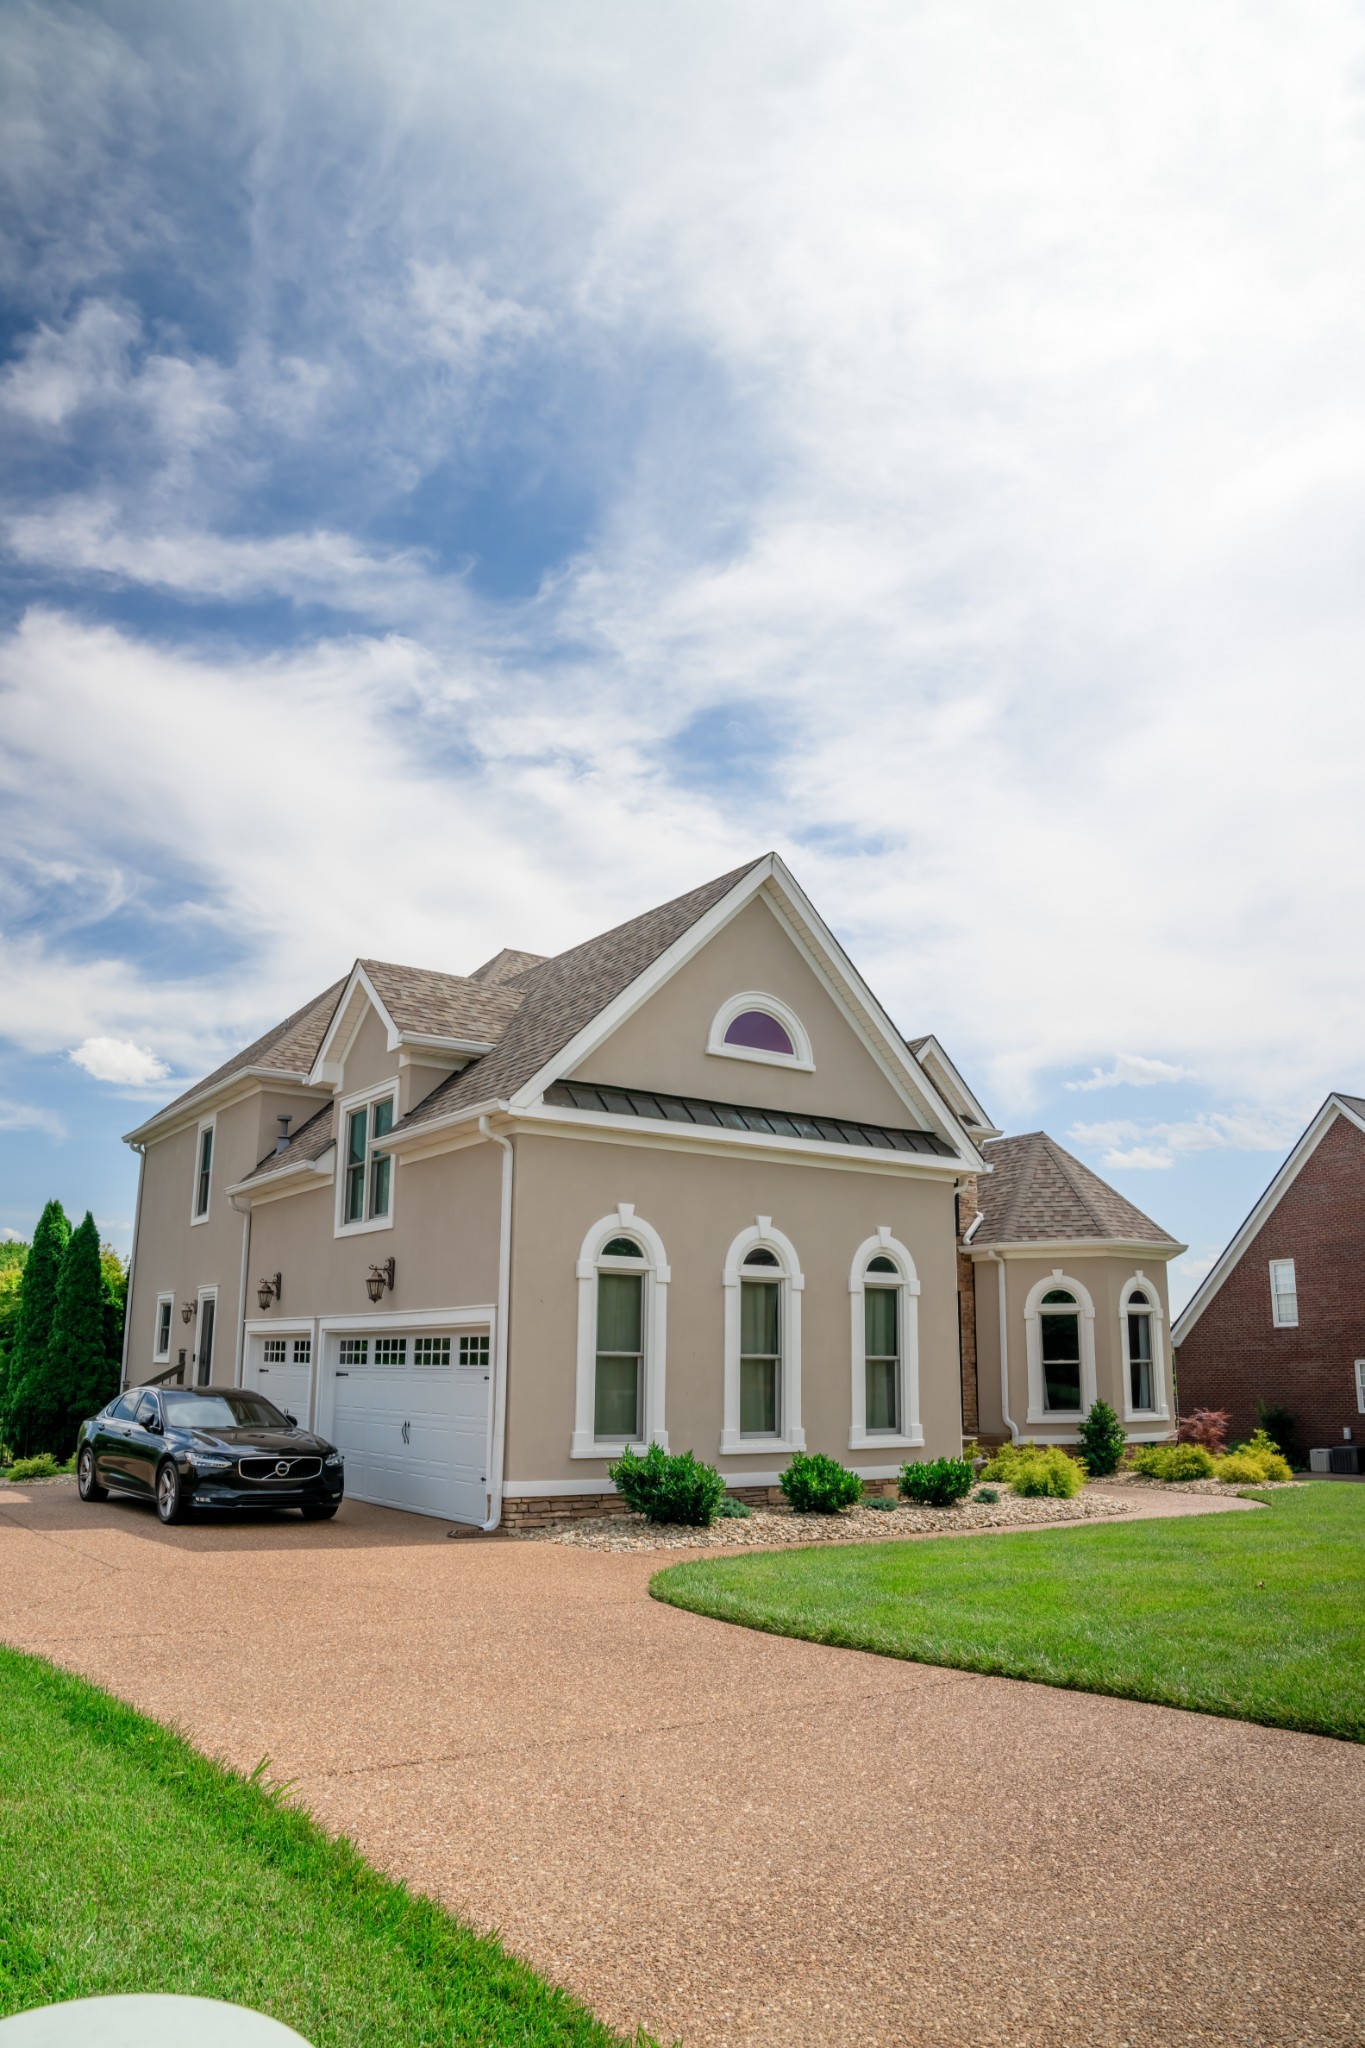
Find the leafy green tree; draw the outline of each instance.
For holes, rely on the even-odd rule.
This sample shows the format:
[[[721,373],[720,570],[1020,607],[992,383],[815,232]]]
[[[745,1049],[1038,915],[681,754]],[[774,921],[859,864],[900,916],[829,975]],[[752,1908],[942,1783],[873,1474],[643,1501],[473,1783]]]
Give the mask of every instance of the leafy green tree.
[[[48,1202],[36,1227],[24,1271],[10,1355],[4,1412],[0,1422],[0,1434],[21,1456],[52,1448],[61,1436],[64,1417],[49,1384],[49,1348],[61,1264],[72,1231],[59,1201]]]
[[[49,1344],[48,1378],[55,1398],[59,1440],[45,1446],[62,1458],[71,1454],[80,1420],[96,1412],[117,1389],[119,1368],[108,1352],[108,1300],[98,1231],[90,1211],[71,1235],[61,1264]]]
[[[29,1249],[28,1243],[21,1241],[6,1241],[0,1244],[0,1441],[4,1436],[7,1388],[9,1381],[9,1368],[21,1296],[24,1267]]]
[[[115,1381],[121,1372],[128,1278],[128,1266],[111,1245],[102,1242],[100,1249],[100,1262],[105,1298],[105,1353],[115,1369]]]

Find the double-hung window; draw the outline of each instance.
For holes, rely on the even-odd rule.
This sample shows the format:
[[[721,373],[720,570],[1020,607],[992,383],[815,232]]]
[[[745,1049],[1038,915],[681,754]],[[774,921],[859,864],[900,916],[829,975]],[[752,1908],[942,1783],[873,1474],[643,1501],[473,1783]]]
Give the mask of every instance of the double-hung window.
[[[782,1287],[780,1278],[760,1276],[762,1269],[780,1266],[774,1252],[759,1246],[746,1257],[740,1285],[740,1430],[742,1436],[780,1436],[782,1397]]]
[[[880,1254],[869,1262],[864,1281],[864,1317],[865,1427],[868,1432],[898,1433],[901,1428],[901,1368],[900,1309],[901,1277],[892,1259]]]
[[[634,1241],[623,1236],[611,1239],[600,1254],[597,1284],[596,1358],[594,1408],[594,1436],[601,1441],[637,1441],[641,1434],[643,1402],[645,1276],[642,1251]]]
[[[1073,1414],[1081,1409],[1081,1334],[1079,1305],[1074,1295],[1065,1289],[1051,1289],[1043,1295],[1040,1317],[1041,1356],[1045,1410]]]
[[[174,1303],[174,1295],[162,1294],[157,1297],[154,1354],[154,1363],[168,1360],[170,1351]]]
[[[394,1098],[391,1094],[351,1107],[344,1112],[341,1212],[340,1223],[343,1228],[387,1221],[392,1213],[392,1157],[377,1148],[394,1127]]]
[[[1299,1324],[1295,1263],[1291,1258],[1269,1261],[1273,1321],[1274,1327],[1293,1328]]]
[[[1130,1406],[1134,1412],[1154,1411],[1157,1405],[1154,1370],[1153,1319],[1151,1304],[1146,1293],[1136,1289],[1128,1294],[1127,1315],[1129,1390]]]
[[[210,1122],[201,1126],[198,1131],[195,1160],[195,1176],[192,1207],[192,1222],[204,1221],[209,1215],[214,1136],[214,1125]]]

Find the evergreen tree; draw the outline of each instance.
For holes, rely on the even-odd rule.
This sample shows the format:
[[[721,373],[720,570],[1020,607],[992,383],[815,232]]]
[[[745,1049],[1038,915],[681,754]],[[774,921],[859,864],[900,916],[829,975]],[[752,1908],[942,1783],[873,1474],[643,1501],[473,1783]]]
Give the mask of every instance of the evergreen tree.
[[[90,1211],[71,1235],[61,1264],[49,1344],[48,1377],[55,1399],[58,1441],[45,1446],[64,1459],[73,1451],[79,1421],[97,1412],[118,1388],[118,1367],[108,1357],[106,1326],[107,1302],[99,1235]]]
[[[20,1456],[52,1448],[61,1435],[64,1418],[48,1384],[48,1353],[61,1263],[70,1235],[70,1224],[59,1202],[50,1200],[39,1219],[25,1266],[9,1364],[4,1413],[0,1418],[0,1434]]]

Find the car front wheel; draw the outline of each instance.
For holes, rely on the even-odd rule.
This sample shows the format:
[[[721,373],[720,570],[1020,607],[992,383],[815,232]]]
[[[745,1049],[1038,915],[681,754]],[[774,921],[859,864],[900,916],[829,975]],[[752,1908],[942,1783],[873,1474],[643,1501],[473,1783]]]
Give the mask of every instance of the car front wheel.
[[[184,1520],[188,1512],[188,1504],[181,1475],[172,1460],[166,1459],[158,1471],[156,1483],[156,1504],[159,1517],[163,1524],[174,1524]]]
[[[107,1489],[99,1483],[93,1450],[88,1444],[83,1446],[77,1461],[77,1479],[80,1498],[85,1502],[96,1503],[107,1499]]]

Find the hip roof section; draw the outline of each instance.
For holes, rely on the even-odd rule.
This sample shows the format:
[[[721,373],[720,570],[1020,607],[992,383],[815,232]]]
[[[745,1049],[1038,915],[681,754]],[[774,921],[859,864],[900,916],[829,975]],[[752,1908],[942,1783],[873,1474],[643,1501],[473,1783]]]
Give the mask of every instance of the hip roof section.
[[[984,1218],[973,1245],[1111,1241],[1148,1243],[1173,1251],[1183,1248],[1163,1229],[1043,1131],[989,1141],[981,1148],[991,1171],[980,1183],[978,1201]]]

